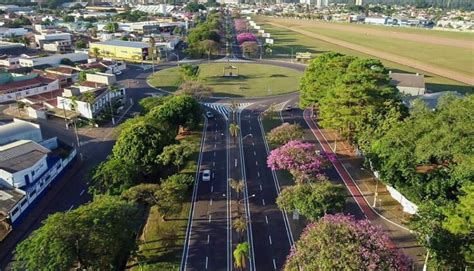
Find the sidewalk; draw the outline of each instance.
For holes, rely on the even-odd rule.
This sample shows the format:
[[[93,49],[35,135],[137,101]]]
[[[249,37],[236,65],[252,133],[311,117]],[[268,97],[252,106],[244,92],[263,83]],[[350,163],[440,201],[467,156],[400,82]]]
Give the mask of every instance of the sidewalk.
[[[363,168],[363,159],[356,156],[354,148],[344,141],[333,131],[319,128],[315,120],[311,118],[311,114],[309,110],[304,110],[304,118],[325,152],[336,153],[338,159],[333,164],[339,174],[343,180],[349,191],[367,218],[376,224],[381,225],[390,236],[393,241],[395,246],[403,251],[412,258],[415,264],[415,270],[420,269],[423,263],[425,252],[423,248],[417,243],[416,237],[408,228],[406,224],[408,222],[410,215],[403,212],[400,204],[391,197],[386,188],[385,184],[375,179],[372,172]],[[376,200],[374,208],[374,197],[377,193]]]

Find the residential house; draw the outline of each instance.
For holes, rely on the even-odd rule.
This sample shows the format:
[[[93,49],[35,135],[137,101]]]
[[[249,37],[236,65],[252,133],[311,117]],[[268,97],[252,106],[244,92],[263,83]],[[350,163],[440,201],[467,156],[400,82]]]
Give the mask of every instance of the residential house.
[[[40,56],[34,57],[21,57],[19,61],[21,67],[33,67],[50,66],[55,67],[60,65],[62,59],[68,59],[74,62],[80,63],[81,62],[87,62],[88,58],[88,54],[80,52],[81,53],[54,54],[56,55],[41,57]]]
[[[28,96],[49,92],[59,89],[59,80],[51,78],[40,76],[37,74],[32,73],[26,76],[22,75],[15,74],[9,73],[0,73],[0,103],[7,102],[12,102]]]
[[[418,73],[414,74],[402,73],[397,73],[389,72],[390,80],[390,84],[394,85],[401,93],[414,96],[421,95],[425,94],[426,90],[424,76]]]
[[[41,130],[39,125],[34,123],[15,118],[12,122],[6,124],[0,125],[0,146],[14,142],[22,139],[29,140],[36,142],[40,142],[43,141]]]

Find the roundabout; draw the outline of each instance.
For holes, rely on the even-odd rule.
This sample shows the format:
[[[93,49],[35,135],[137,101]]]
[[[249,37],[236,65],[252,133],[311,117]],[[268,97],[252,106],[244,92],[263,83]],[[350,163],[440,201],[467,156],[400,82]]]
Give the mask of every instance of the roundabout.
[[[229,62],[225,63],[217,63],[199,64],[199,74],[197,80],[201,83],[212,88],[212,93],[213,97],[223,97],[246,98],[271,96],[290,93],[297,91],[302,72],[289,68],[275,65],[234,62]],[[178,66],[161,70],[151,75],[148,79],[150,86],[172,92],[176,91],[185,80]]]

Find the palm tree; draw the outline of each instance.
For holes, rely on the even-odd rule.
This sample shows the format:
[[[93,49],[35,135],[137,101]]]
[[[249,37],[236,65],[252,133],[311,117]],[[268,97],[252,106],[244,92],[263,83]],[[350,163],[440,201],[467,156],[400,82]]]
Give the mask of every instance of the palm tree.
[[[152,63],[152,71],[154,74],[155,70],[154,63],[154,59],[156,43],[155,39],[152,35],[149,39],[150,52],[149,50],[149,52],[151,57]]]
[[[242,241],[243,233],[246,229],[246,227],[247,227],[245,218],[241,217],[240,217],[236,219],[235,219],[233,223],[233,227],[238,234],[239,234],[240,240],[241,241]]]
[[[236,269],[240,270],[244,270],[246,267],[246,259],[249,258],[249,249],[250,247],[248,242],[242,242],[244,243],[239,243],[233,252],[234,261],[234,265]]]
[[[237,205],[237,209],[239,216],[240,214],[240,196],[241,192],[243,192],[245,186],[243,180],[237,180],[230,178],[229,179],[229,185],[230,185],[232,189],[234,189],[237,194],[237,200],[238,198]]]
[[[20,41],[18,41],[24,45],[28,48],[30,44],[30,42],[29,38],[28,38],[24,36],[25,37],[20,38]]]
[[[240,129],[239,125],[235,124],[236,123],[231,123],[229,126],[229,131],[231,135],[234,139],[234,140],[236,139],[238,134],[240,130]]]
[[[98,59],[100,54],[100,49],[98,47],[94,47],[91,49],[92,53],[96,59]]]
[[[234,100],[233,99],[230,105],[230,109],[231,108],[233,115],[234,120],[235,118],[235,113],[237,112],[239,104]]]

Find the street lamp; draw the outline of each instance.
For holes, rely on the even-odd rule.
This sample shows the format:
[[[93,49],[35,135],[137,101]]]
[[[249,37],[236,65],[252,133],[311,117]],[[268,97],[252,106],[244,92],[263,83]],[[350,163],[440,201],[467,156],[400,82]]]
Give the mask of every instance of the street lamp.
[[[377,182],[376,183],[375,191],[374,196],[374,200],[372,206],[372,207],[376,207],[376,201],[378,194],[378,186],[379,182],[377,178],[375,178],[375,177],[372,172],[371,172],[365,168],[362,167],[359,169],[364,170],[370,174],[368,175],[371,175],[373,181]]]

